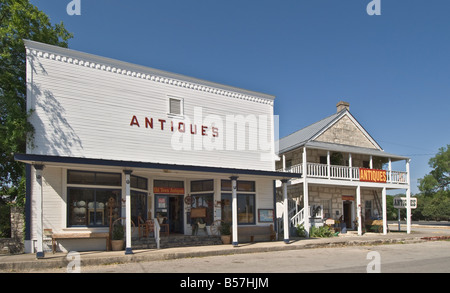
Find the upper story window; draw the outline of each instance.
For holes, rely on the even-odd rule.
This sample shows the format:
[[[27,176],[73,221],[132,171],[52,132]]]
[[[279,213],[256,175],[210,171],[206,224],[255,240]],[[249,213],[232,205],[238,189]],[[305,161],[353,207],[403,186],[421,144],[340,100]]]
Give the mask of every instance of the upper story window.
[[[178,116],[183,116],[184,114],[184,106],[183,99],[175,97],[169,97],[169,115]]]

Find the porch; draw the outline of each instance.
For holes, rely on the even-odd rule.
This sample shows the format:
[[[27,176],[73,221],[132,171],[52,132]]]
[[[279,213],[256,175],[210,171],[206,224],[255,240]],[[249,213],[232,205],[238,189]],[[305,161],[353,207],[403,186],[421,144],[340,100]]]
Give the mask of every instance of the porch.
[[[361,171],[367,168],[335,165],[316,163],[307,162],[305,167],[306,173],[305,172],[306,177],[315,178],[319,178],[337,180],[359,181],[367,181],[367,179],[361,180]],[[385,172],[385,180],[384,182],[396,184],[407,184],[407,179],[408,173],[404,171],[384,170],[380,170]],[[277,170],[281,172],[299,173],[303,173],[304,167],[302,163],[291,166]]]

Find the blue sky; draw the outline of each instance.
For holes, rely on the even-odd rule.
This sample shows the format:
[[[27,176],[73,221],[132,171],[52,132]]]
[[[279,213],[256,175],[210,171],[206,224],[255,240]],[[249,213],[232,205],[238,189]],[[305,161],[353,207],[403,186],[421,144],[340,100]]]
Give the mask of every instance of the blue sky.
[[[168,0],[161,1],[145,0],[81,0],[81,15],[68,16],[66,9],[71,0],[33,0],[29,1],[49,16],[54,24],[63,21],[66,28],[75,35],[68,45],[72,49],[269,94],[276,95],[275,112],[280,118],[280,136],[282,137],[334,113],[337,101],[343,100],[350,103],[350,111],[386,152],[411,156],[411,183],[413,193],[418,192],[416,180],[429,172],[428,160],[437,153],[438,149],[449,144],[450,104],[450,0],[381,0],[381,15],[369,16],[365,10],[370,0]]]

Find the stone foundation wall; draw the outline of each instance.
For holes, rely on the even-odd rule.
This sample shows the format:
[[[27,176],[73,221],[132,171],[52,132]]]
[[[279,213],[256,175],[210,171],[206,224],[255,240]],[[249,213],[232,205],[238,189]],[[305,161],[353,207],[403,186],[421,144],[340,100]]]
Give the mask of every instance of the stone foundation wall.
[[[0,254],[20,254],[24,252],[24,232],[25,222],[22,208],[15,207],[11,207],[11,238],[0,239]]]

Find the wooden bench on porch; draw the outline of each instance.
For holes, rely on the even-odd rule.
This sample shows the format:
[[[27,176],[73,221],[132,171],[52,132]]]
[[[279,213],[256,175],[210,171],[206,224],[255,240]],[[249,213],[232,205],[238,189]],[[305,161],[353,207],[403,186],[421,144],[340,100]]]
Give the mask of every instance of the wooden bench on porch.
[[[259,238],[257,239],[263,241],[267,240],[274,241],[276,238],[276,234],[273,228],[273,227],[272,223],[270,226],[239,226],[238,229],[238,236],[239,242],[255,242],[255,238]]]
[[[55,253],[56,251],[56,245],[58,240],[67,239],[90,239],[101,238],[105,238],[106,242],[106,250],[109,251],[109,240],[110,238],[109,233],[105,232],[106,233],[92,232],[65,232],[61,233],[53,233],[51,234],[52,242],[52,252]]]

